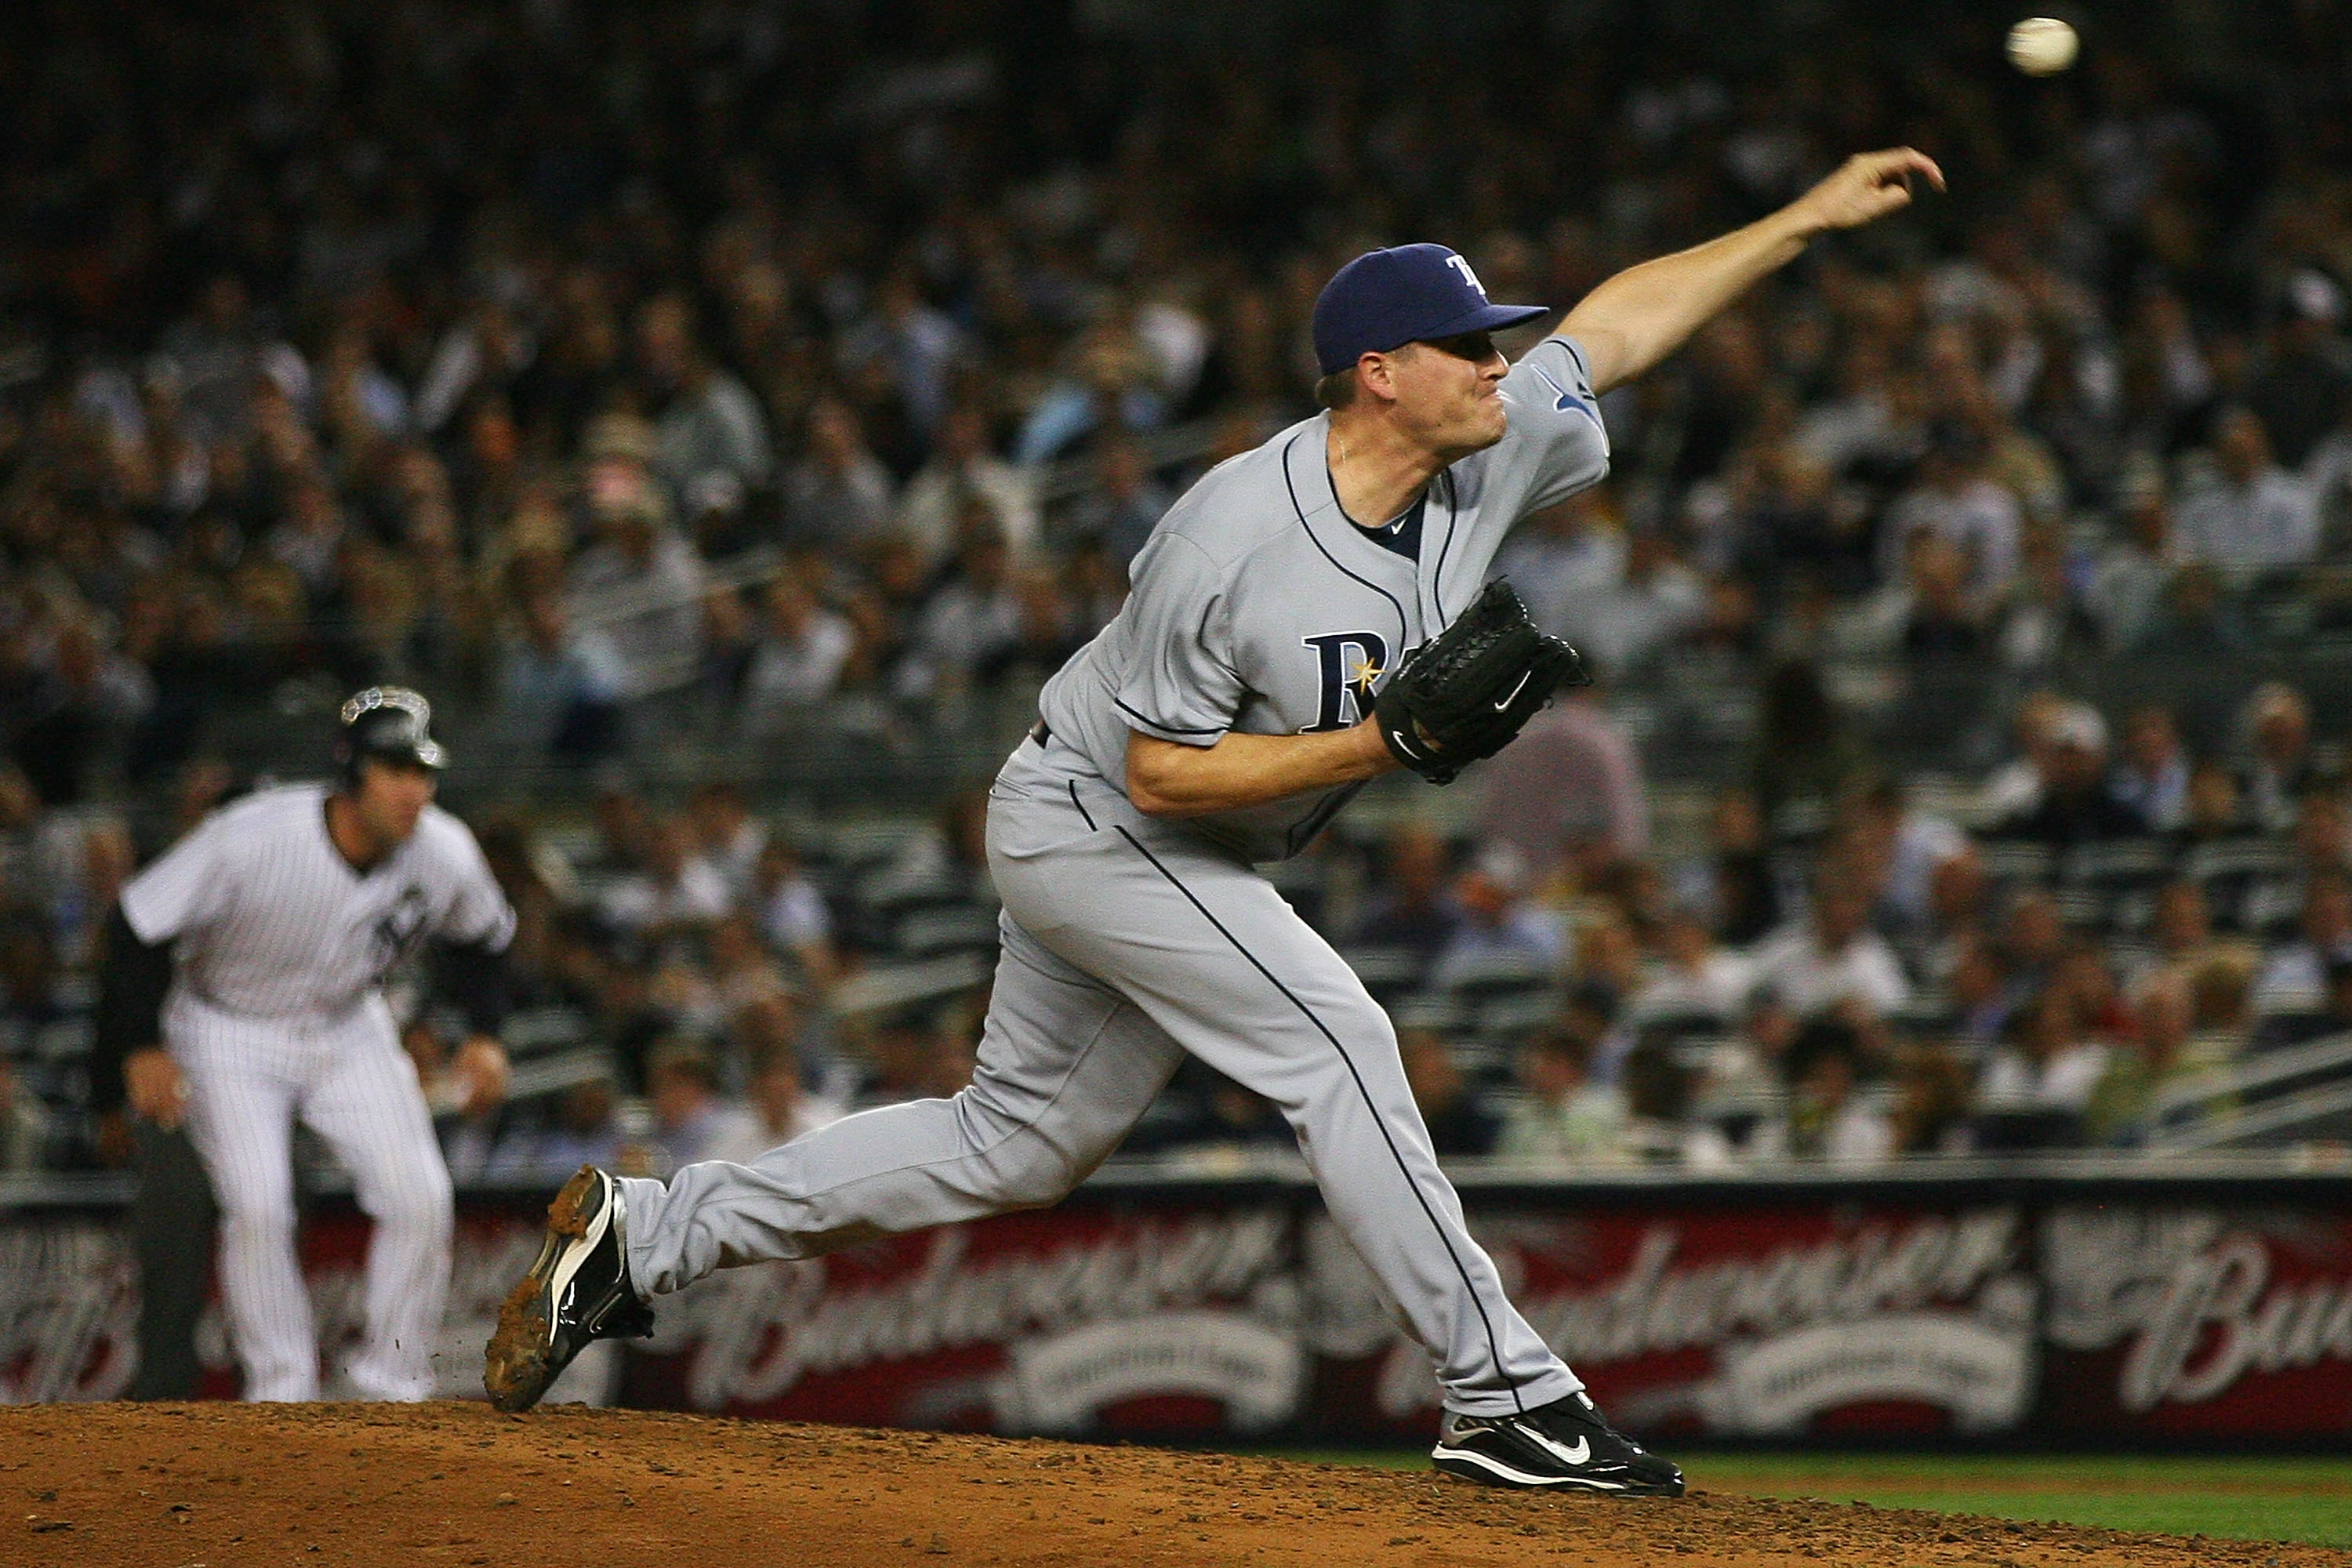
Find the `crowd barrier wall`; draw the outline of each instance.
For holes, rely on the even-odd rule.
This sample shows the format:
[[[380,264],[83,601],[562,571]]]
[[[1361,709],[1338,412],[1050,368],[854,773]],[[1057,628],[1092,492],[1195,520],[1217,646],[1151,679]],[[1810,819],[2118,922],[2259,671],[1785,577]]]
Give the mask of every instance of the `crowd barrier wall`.
[[[1657,1436],[1801,1442],[2011,1439],[2094,1447],[2211,1442],[2342,1443],[2352,1431],[2352,1179],[2339,1173],[2210,1168],[2167,1175],[2055,1163],[1860,1176],[1556,1182],[1486,1169],[1457,1173],[1468,1217],[1522,1309],[1624,1425]],[[1278,1170],[1211,1179],[1114,1168],[1056,1207],[918,1234],[813,1260],[725,1271],[659,1303],[654,1340],[593,1349],[555,1394],[646,1407],[859,1425],[1161,1438],[1382,1443],[1426,1434],[1438,1394],[1421,1351],[1404,1340],[1301,1172]],[[118,1398],[134,1371],[137,1287],[120,1185],[100,1181],[0,1190],[0,1401]],[[446,1396],[479,1397],[480,1352],[503,1290],[535,1254],[543,1192],[461,1194],[454,1289],[438,1363]],[[358,1333],[366,1221],[340,1195],[314,1200],[303,1231],[304,1264],[331,1364]],[[233,1396],[236,1379],[215,1305],[198,1330],[208,1394]]]

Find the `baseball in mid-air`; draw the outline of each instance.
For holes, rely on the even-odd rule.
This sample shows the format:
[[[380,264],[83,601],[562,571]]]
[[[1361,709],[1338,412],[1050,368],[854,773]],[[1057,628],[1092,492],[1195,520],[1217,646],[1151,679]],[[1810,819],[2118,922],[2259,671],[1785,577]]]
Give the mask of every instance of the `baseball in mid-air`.
[[[2007,58],[2021,73],[2037,77],[2052,75],[2067,69],[2076,58],[2079,44],[2075,29],[2063,19],[2047,16],[2022,18],[2011,28],[2006,40]]]

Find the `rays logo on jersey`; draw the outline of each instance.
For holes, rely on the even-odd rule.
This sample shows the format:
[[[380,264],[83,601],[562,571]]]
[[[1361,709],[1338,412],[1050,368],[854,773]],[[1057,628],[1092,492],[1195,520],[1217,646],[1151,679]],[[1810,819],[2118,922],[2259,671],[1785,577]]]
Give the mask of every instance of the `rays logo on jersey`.
[[[1384,638],[1372,631],[1356,631],[1303,637],[1302,644],[1314,652],[1318,661],[1319,700],[1318,721],[1302,728],[1301,734],[1348,729],[1370,715],[1373,703],[1373,687],[1388,666],[1389,650]]]

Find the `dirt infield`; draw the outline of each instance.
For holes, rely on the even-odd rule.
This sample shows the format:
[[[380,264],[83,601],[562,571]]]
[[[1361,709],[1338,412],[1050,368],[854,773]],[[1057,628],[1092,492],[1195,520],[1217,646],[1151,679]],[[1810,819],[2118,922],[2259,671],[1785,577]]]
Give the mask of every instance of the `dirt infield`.
[[[1435,1476],[1141,1449],[754,1423],[566,1407],[502,1417],[478,1405],[417,1406],[63,1405],[0,1409],[0,1563],[106,1568],[228,1568],[278,1563],[575,1564],[586,1568],[868,1568],[874,1564],[1159,1565],[1194,1564],[1469,1568],[1558,1562],[1603,1568],[1675,1562],[1874,1568],[1922,1564],[2352,1565],[2352,1552],[1954,1519],[1925,1513],[1706,1493],[1673,1502],[1531,1497],[1490,1490]]]

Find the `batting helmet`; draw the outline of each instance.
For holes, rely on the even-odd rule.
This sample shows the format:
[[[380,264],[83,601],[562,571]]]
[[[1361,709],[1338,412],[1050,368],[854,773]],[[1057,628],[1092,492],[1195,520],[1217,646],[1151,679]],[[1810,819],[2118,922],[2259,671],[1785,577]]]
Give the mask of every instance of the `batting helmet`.
[[[353,695],[341,708],[341,732],[336,752],[346,784],[356,785],[362,759],[372,756],[439,770],[446,765],[446,752],[430,734],[431,708],[428,701],[415,690],[398,687],[371,687]]]

